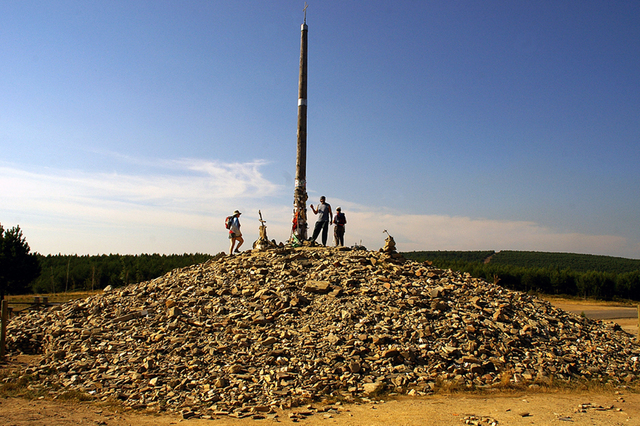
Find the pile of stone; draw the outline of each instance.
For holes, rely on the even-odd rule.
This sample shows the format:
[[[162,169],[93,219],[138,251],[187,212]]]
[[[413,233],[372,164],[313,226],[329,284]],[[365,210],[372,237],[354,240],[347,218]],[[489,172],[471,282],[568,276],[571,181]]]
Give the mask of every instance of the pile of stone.
[[[497,420],[491,417],[485,416],[467,415],[469,416],[464,416],[461,420],[464,424],[468,425],[477,426],[496,426],[499,424]]]
[[[292,407],[325,397],[348,400],[390,392],[414,395],[426,394],[443,384],[474,388],[588,379],[632,383],[640,372],[640,350],[632,336],[612,324],[595,321],[559,310],[539,298],[500,287],[465,274],[408,261],[396,253],[317,247],[271,249],[219,257],[199,265],[175,270],[161,277],[16,318],[8,326],[9,351],[43,351],[41,364],[25,371],[38,377],[39,386],[87,392],[103,399],[116,398],[129,407],[181,411],[187,417],[268,413],[275,407]]]

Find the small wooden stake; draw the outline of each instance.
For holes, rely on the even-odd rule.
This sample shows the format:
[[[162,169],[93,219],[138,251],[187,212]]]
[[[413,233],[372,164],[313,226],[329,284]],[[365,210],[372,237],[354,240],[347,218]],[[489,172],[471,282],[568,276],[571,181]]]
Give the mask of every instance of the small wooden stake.
[[[7,301],[3,299],[1,303],[1,313],[0,336],[0,360],[4,360],[5,355],[6,351],[6,326],[8,318]]]

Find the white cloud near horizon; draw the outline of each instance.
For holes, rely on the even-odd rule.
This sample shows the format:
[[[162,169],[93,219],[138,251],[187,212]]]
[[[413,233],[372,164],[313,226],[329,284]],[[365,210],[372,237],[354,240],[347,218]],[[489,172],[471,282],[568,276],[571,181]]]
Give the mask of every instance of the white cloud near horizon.
[[[258,233],[257,211],[261,209],[266,219],[270,238],[285,242],[289,238],[292,200],[284,187],[266,180],[260,170],[269,164],[261,160],[244,163],[225,163],[193,159],[154,162],[157,173],[137,174],[111,173],[48,169],[36,172],[23,170],[13,165],[0,166],[0,186],[3,192],[0,220],[5,227],[20,224],[33,252],[54,253],[98,254],[105,253],[150,253],[219,252],[227,249],[226,231],[223,227],[223,218],[238,207],[243,213],[243,231],[248,249]],[[368,249],[379,249],[384,243],[384,228],[394,237],[400,251],[429,250],[525,250],[587,253],[640,258],[640,245],[622,236],[557,232],[535,222],[498,220],[440,215],[413,215],[332,199],[334,208],[341,204],[348,220],[345,244],[350,245],[362,242]],[[309,209],[310,233],[316,219]]]
[[[440,215],[411,215],[407,214],[397,215],[387,213],[355,212],[350,215],[350,232],[352,236],[349,243],[362,239],[365,246],[376,249],[382,247],[386,235],[382,233],[386,229],[394,238],[400,251],[443,250],[514,250],[582,253],[629,257],[633,257],[633,253],[640,253],[640,246],[631,242],[626,238],[614,235],[591,235],[576,233],[562,233],[543,226],[534,222],[481,219]],[[374,241],[368,242],[367,237],[375,236]]]

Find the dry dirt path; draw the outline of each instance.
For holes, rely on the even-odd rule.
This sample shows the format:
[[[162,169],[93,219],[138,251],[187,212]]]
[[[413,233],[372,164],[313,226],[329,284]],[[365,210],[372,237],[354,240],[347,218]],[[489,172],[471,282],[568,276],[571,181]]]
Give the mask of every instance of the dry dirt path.
[[[412,398],[407,397],[382,403],[368,403],[356,405],[340,406],[337,412],[319,413],[295,422],[304,425],[369,426],[395,425],[420,426],[425,425],[440,426],[465,424],[465,418],[495,420],[500,425],[599,425],[603,426],[624,425],[640,425],[640,394],[607,392],[591,393],[522,393],[494,396],[453,395]],[[131,425],[142,426],[178,424],[188,426],[194,425],[235,426],[252,425],[256,426],[295,423],[289,416],[289,412],[278,412],[277,417],[269,419],[255,419],[251,418],[237,419],[222,417],[212,420],[184,420],[177,416],[167,415],[146,415],[129,411],[123,412],[86,403],[67,403],[51,401],[30,401],[12,398],[0,401],[0,425],[40,425],[54,426],[71,425]],[[590,405],[582,412],[575,412],[583,404]]]

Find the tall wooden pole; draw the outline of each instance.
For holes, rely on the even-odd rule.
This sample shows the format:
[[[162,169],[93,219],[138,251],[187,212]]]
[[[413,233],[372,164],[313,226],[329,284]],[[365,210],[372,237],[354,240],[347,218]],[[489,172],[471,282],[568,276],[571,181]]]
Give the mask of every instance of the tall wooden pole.
[[[304,15],[304,22],[301,27],[301,40],[300,61],[299,80],[298,103],[297,140],[297,150],[296,171],[294,197],[294,207],[293,234],[300,241],[306,240],[307,236],[307,225],[306,202],[308,198],[306,187],[306,162],[307,140],[307,36],[308,28],[306,24],[306,10],[307,6],[305,2]]]

